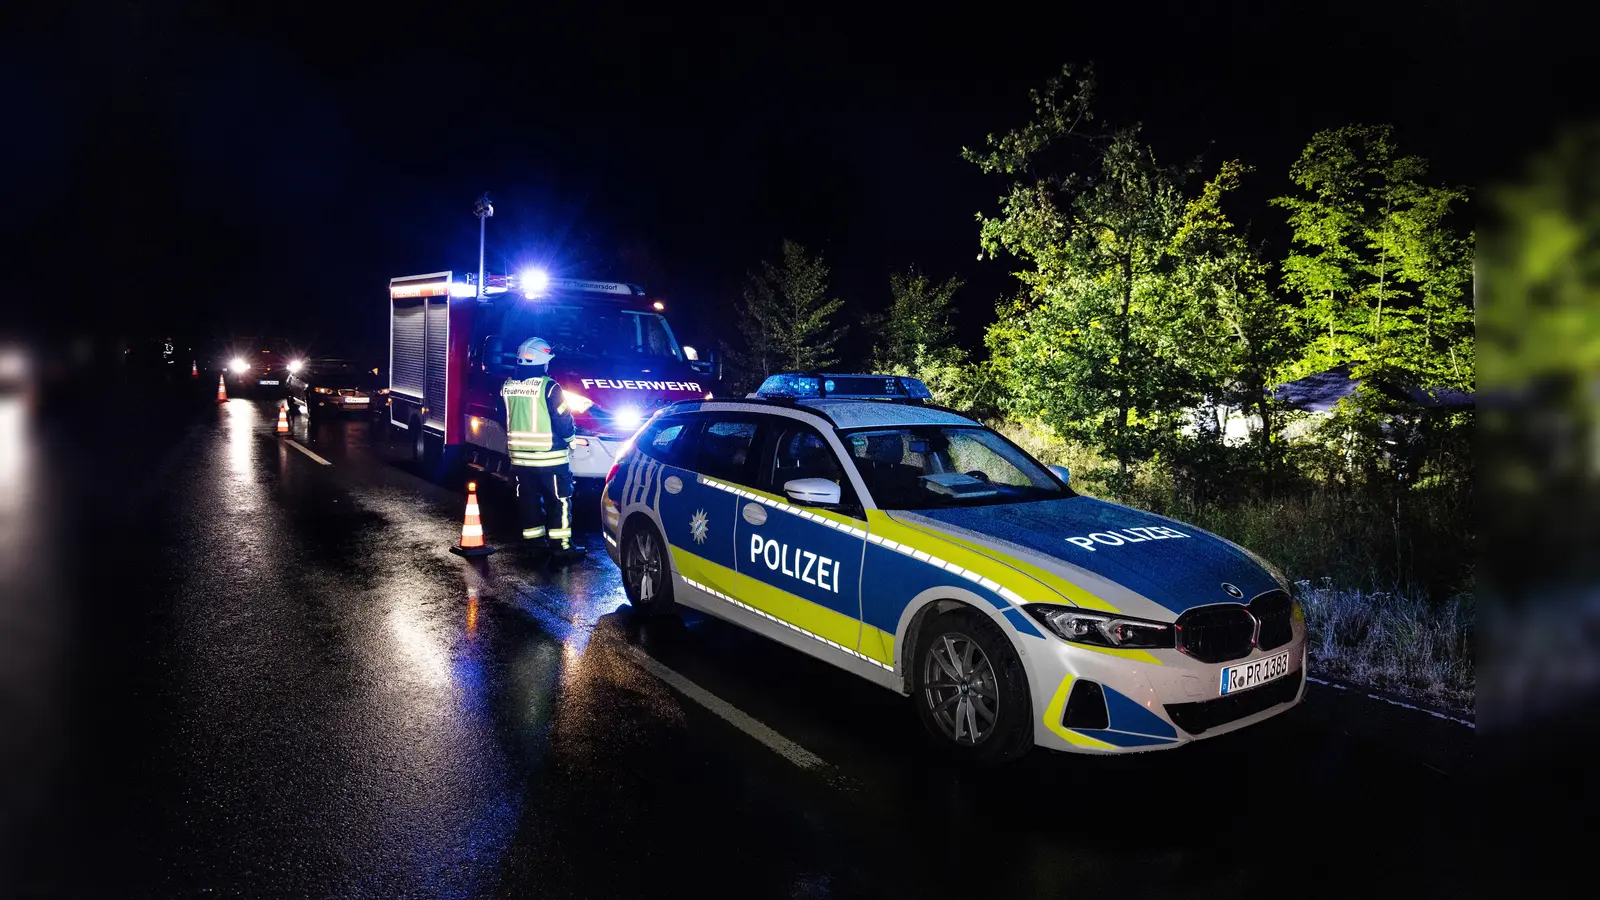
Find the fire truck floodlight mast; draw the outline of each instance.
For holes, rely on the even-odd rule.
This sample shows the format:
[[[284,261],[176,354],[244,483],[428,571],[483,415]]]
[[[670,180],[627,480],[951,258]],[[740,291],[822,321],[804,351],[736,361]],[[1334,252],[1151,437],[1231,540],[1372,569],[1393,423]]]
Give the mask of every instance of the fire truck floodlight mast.
[[[486,219],[493,216],[493,207],[487,191],[476,202],[474,208],[474,215],[480,219],[480,236],[479,263],[477,279],[477,300],[484,300],[485,266],[485,243]]]

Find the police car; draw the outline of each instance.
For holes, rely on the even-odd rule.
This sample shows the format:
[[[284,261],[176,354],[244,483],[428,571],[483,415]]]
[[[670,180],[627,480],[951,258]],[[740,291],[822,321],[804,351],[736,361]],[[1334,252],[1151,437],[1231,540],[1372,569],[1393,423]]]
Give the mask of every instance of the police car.
[[[1035,744],[1064,752],[1123,753],[1168,748],[1249,726],[1293,707],[1302,699],[1307,656],[1303,616],[1282,573],[1246,549],[1181,522],[1074,493],[1066,469],[1042,465],[999,434],[964,416],[932,405],[927,387],[915,379],[881,375],[773,375],[749,398],[677,403],[651,417],[609,473],[601,504],[605,540],[636,611],[656,613],[684,605],[724,619],[911,697],[927,730],[956,756],[990,763],[1017,756]]]

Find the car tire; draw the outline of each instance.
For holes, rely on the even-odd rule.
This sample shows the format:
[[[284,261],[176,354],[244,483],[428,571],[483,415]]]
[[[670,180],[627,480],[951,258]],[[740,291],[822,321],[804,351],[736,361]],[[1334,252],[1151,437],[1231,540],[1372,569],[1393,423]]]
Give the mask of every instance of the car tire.
[[[1021,756],[1033,746],[1032,704],[1027,677],[1017,653],[1005,633],[988,617],[973,609],[958,609],[940,613],[922,626],[911,664],[912,696],[925,729],[946,754],[961,762],[984,765],[1002,763]]]
[[[622,578],[627,598],[637,614],[651,616],[668,614],[675,610],[671,570],[666,543],[653,523],[641,516],[636,516],[625,526],[619,554]]]

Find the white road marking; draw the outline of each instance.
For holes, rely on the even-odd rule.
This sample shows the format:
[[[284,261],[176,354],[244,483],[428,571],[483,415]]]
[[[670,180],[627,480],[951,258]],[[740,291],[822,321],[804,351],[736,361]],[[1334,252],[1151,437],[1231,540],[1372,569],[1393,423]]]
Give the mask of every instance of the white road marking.
[[[1364,695],[1371,699],[1380,701],[1392,705],[1425,713],[1431,716],[1476,730],[1474,722],[1454,717],[1369,692]],[[1308,676],[1306,681],[1340,690],[1361,693],[1360,691],[1343,685]]]
[[[319,455],[299,443],[290,437],[286,442],[318,463],[325,466],[331,466],[331,463]]]
[[[828,764],[814,754],[788,739],[762,723],[637,649],[629,648],[625,652],[634,663],[768,747],[801,768],[811,770],[824,770],[829,768]]]

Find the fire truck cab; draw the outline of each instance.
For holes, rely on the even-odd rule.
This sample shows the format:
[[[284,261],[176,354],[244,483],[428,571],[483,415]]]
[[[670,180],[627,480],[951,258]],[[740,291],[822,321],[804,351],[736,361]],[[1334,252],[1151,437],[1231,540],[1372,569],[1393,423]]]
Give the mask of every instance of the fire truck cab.
[[[547,278],[539,274],[487,277],[481,299],[475,284],[449,271],[390,279],[390,422],[406,433],[415,463],[464,464],[497,475],[508,471],[501,386],[508,377],[520,377],[515,356],[519,344],[532,337],[547,339],[556,353],[547,373],[561,384],[578,428],[571,447],[573,474],[581,478],[605,478],[621,447],[659,407],[680,400],[710,398],[714,389],[714,360],[700,360],[692,347],[681,347],[662,311],[663,303],[648,298],[643,288],[629,283]]]

